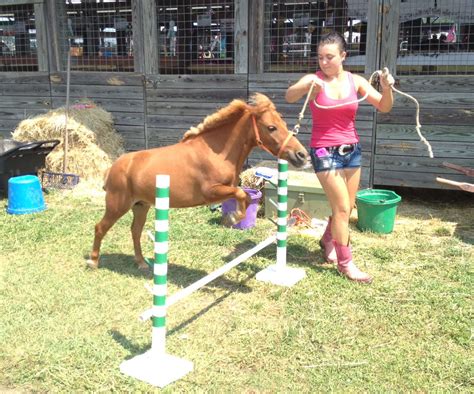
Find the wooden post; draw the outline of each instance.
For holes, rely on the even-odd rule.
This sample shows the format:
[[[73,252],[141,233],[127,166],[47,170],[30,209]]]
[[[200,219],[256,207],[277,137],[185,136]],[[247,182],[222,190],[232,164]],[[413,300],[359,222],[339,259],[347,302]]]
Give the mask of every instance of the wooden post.
[[[396,65],[398,49],[400,14],[400,0],[385,0],[382,11],[383,13],[383,22],[381,26],[381,34],[384,44],[381,48],[380,59],[380,68],[384,67],[388,67],[392,75],[396,76]]]
[[[248,74],[249,62],[248,58],[249,52],[249,42],[248,31],[249,27],[248,25],[249,11],[248,0],[234,1],[235,14],[234,46],[234,70],[235,74]]]
[[[249,62],[249,73],[254,74],[263,73],[264,55],[264,1],[251,1],[249,8],[249,30],[248,28],[249,35],[248,44],[251,49],[248,54]]]
[[[43,3],[34,3],[35,23],[36,33],[37,53],[38,71],[48,71],[49,67],[48,56],[47,24],[46,18],[45,7]]]
[[[67,46],[62,44],[65,39],[62,34],[63,28],[62,30],[63,23],[67,18],[63,2],[57,2],[54,0],[45,0],[44,9],[44,15],[45,25],[41,27],[46,33],[47,62],[49,60],[49,72],[56,72],[65,70],[65,61],[64,50]],[[40,27],[37,23],[36,28],[38,34],[40,30]],[[35,15],[36,13],[36,7],[35,9]]]
[[[144,35],[143,28],[143,20],[142,1],[132,1],[132,21],[133,43],[133,47],[134,69],[135,72],[143,73],[145,67],[143,39]]]
[[[159,72],[158,59],[158,35],[156,9],[154,0],[143,0],[143,28],[144,34],[143,39],[145,59],[145,74],[155,74]]]
[[[367,31],[366,56],[365,61],[365,74],[369,75],[379,67],[379,58],[380,54],[379,52],[381,36],[380,24],[381,20],[382,0],[370,0],[368,3],[368,9],[367,22],[368,20]]]

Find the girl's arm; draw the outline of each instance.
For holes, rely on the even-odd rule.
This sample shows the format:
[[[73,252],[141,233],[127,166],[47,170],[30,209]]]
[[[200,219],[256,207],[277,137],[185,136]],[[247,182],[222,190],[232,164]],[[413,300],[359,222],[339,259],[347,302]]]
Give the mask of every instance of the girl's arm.
[[[308,74],[303,76],[300,80],[288,88],[285,95],[285,98],[288,103],[293,103],[297,101],[308,93],[310,89],[312,84],[314,84],[313,91],[312,89],[311,99],[314,99],[321,89],[323,82],[321,79],[314,74]]]
[[[393,93],[391,87],[394,83],[394,79],[392,75],[387,71],[386,67],[380,76],[380,82],[382,89],[382,94],[372,87],[366,79],[358,75],[354,75],[357,81],[358,85],[358,93],[363,96],[364,96],[368,93],[367,101],[371,104],[378,110],[381,112],[388,112],[392,109],[393,105]]]

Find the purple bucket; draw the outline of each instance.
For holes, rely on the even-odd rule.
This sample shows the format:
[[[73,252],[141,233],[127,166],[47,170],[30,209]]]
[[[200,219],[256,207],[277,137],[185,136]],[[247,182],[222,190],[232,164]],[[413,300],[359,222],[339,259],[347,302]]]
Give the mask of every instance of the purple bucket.
[[[262,194],[259,190],[247,188],[242,189],[250,196],[251,202],[247,208],[246,212],[246,216],[238,223],[232,226],[232,228],[241,229],[246,229],[251,228],[255,226],[258,208],[260,199]],[[224,216],[236,210],[236,200],[232,198],[232,199],[227,200],[222,203],[222,213]]]

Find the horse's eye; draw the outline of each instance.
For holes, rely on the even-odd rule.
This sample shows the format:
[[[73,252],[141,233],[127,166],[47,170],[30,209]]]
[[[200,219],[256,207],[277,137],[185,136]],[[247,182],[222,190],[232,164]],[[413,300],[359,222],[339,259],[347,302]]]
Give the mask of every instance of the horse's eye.
[[[275,131],[278,129],[274,126],[268,126],[268,130],[271,132]]]

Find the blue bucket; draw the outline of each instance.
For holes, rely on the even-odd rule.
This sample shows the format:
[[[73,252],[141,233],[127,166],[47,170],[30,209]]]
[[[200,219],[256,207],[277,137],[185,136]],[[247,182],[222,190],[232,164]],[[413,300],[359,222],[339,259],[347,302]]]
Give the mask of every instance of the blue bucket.
[[[38,177],[33,175],[25,175],[23,176],[13,177],[8,180],[8,203],[7,212],[10,214],[26,214],[40,212],[46,209],[40,182]]]

